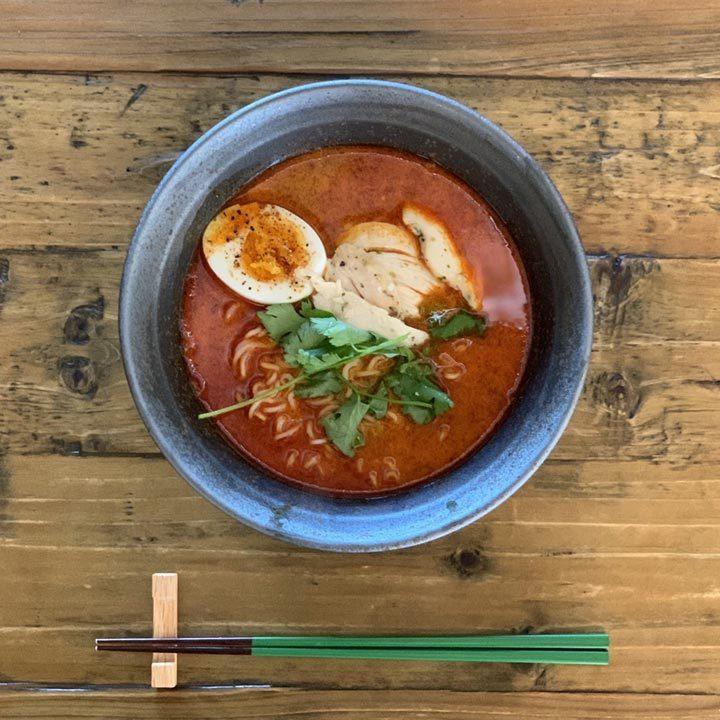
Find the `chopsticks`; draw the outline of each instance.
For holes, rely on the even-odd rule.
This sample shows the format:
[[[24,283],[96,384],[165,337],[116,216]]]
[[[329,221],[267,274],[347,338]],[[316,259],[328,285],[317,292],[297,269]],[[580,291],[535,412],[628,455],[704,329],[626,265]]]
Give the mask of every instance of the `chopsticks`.
[[[272,636],[238,637],[172,638],[100,638],[95,641],[95,650],[169,653],[220,654],[266,657],[447,661],[598,665],[607,665],[609,661],[609,636],[604,633],[572,634],[424,636]]]

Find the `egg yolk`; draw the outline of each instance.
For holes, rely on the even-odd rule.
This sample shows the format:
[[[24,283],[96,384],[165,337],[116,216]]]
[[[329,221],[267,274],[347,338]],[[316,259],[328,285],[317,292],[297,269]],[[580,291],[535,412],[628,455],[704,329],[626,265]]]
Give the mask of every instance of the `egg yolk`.
[[[211,241],[214,245],[229,242],[236,237],[244,235],[242,249],[235,256],[233,264],[258,281],[279,281],[291,279],[297,269],[308,264],[310,259],[307,244],[302,232],[297,226],[272,208],[256,203],[250,203],[239,208],[232,207],[222,211],[216,219],[219,224]]]
[[[249,275],[259,281],[278,281],[290,279],[298,268],[307,265],[310,260],[306,242],[300,229],[273,209],[261,211],[254,212],[250,209],[243,214],[248,231],[239,256],[235,261]]]

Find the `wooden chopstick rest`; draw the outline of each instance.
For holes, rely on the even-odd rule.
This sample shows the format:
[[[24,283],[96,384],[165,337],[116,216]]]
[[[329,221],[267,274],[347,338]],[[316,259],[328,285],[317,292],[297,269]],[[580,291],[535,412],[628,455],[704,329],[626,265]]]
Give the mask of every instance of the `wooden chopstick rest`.
[[[176,638],[178,629],[178,577],[176,573],[155,573],[152,577],[153,621],[153,638]],[[177,684],[177,653],[154,653],[152,657],[151,672],[151,687],[156,688],[174,688]]]

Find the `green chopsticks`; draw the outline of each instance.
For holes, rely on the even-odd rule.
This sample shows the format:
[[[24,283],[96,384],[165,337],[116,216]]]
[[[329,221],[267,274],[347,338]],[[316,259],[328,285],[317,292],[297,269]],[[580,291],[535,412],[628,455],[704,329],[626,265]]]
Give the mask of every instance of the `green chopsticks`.
[[[170,653],[227,654],[266,657],[401,660],[560,664],[587,665],[607,665],[609,661],[609,636],[604,633],[580,633],[574,634],[496,635],[404,636],[276,636],[188,638],[112,638],[96,639],[95,650]]]
[[[378,660],[410,660],[500,663],[526,663],[588,665],[607,665],[609,661],[608,650],[516,649],[484,648],[457,649],[443,648],[358,648],[261,647],[252,649],[251,655],[266,657],[291,657]]]
[[[476,635],[418,636],[252,636],[253,647],[361,647],[390,648],[405,647],[428,648],[537,648],[596,649],[607,649],[609,645],[609,636],[604,633],[589,633],[585,634],[554,634]]]

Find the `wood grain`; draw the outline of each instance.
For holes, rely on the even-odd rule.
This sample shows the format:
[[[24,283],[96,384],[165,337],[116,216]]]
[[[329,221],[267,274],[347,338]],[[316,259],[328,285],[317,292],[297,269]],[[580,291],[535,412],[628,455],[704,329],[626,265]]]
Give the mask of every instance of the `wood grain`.
[[[148,633],[152,605],[146,589],[150,572],[171,568],[179,572],[184,594],[180,630],[187,634],[431,632],[495,631],[532,627],[536,630],[607,628],[613,637],[610,668],[445,665],[429,663],[337,663],[263,659],[244,660],[199,656],[183,657],[182,682],[299,684],[306,687],[507,690],[678,692],[719,692],[720,637],[717,632],[717,591],[720,484],[712,468],[680,468],[657,462],[549,462],[522,491],[485,520],[428,546],[383,555],[341,556],[290,547],[241,526],[200,498],[160,458],[12,456],[5,459],[0,551],[5,581],[0,587],[0,676],[9,681],[147,684],[147,658],[142,655],[97,655],[92,651],[94,637]]]
[[[461,100],[503,126],[537,158],[555,181],[574,214],[588,251],[680,256],[720,257],[720,240],[717,217],[720,206],[720,83],[683,83],[423,78],[420,84]],[[0,109],[0,248],[47,246],[109,248],[126,246],[141,210],[160,178],[183,150],[212,125],[249,101],[300,82],[298,78],[273,76],[231,78],[125,75],[81,76],[5,74]]]
[[[588,0],[488,2],[224,0],[39,2],[0,0],[0,568],[0,716],[11,718],[348,718],[666,718],[696,720],[720,715],[720,588],[720,430],[718,396],[720,325],[720,6],[707,0],[613,0],[601,6]],[[284,545],[237,524],[192,491],[159,455],[134,411],[122,371],[117,338],[117,293],[125,249],[142,208],[160,178],[182,151],[214,123],[256,98],[302,82],[345,74],[374,74],[413,82],[457,98],[501,125],[529,150],[554,179],[574,214],[588,252],[595,297],[595,343],[590,372],[578,410],[556,451],[524,489],[482,521],[427,546],[382,555],[338,556]],[[147,578],[158,570],[178,571],[184,587],[180,629],[188,634],[609,630],[613,662],[606,668],[372,662],[356,663],[187,656],[181,680],[194,686],[154,695],[147,692],[147,657],[93,653],[94,637],[150,632],[152,611]]]
[[[153,624],[153,637],[160,638],[173,638],[178,636],[178,578],[177,573],[152,573]],[[151,665],[151,687],[156,688],[174,688],[177,684],[178,660],[176,653],[153,653]]]
[[[654,459],[685,465],[695,462],[716,462],[720,457],[720,427],[717,422],[718,347],[720,330],[717,277],[720,261],[601,257],[590,259],[596,299],[596,330],[592,365],[580,405],[554,456],[557,460],[614,459]],[[0,402],[4,403],[0,424],[6,449],[15,453],[116,454],[154,454],[158,453],[137,416],[122,371],[116,322],[117,295],[124,254],[120,251],[47,251],[39,254],[27,248],[0,252],[7,272],[1,318],[5,341],[0,347]]]
[[[558,3],[553,0],[513,0],[501,3],[481,3],[470,0],[383,2],[336,2],[332,0],[259,2],[208,0],[167,3],[133,0],[119,5],[109,0],[63,3],[4,0],[0,3],[0,68],[63,71],[149,71],[327,73],[382,73],[603,77],[707,78],[720,76],[720,8],[707,0],[690,0],[680,8],[668,0],[612,0],[600,6],[588,0]]]
[[[74,696],[60,691],[25,694],[10,692],[0,695],[0,708],[18,720],[45,718],[76,718],[79,710],[84,718],[131,717],[137,720],[186,720],[190,718],[231,717],[287,719],[299,717],[308,720],[331,717],[346,720],[387,720],[390,716],[418,720],[426,718],[496,720],[512,717],[521,717],[536,720],[570,717],[582,720],[633,718],[640,720],[699,720],[717,717],[720,707],[716,698],[700,695],[633,695],[611,694],[564,695],[544,692],[514,694],[399,691],[354,693],[338,691],[306,691],[291,689],[239,689],[180,690],[168,695],[153,695],[138,690],[90,691]]]
[[[122,375],[116,329],[117,290],[127,236],[145,197],[184,144],[231,109],[225,100],[235,92],[245,99],[281,87],[290,79],[157,78],[126,110],[129,99],[138,94],[137,78],[51,78],[37,101],[32,79],[15,77],[18,98],[12,106],[25,114],[14,122],[11,142],[17,149],[6,159],[24,172],[22,192],[6,194],[13,221],[3,233],[4,303],[0,320],[9,341],[1,348],[4,447],[8,454],[2,549],[12,582],[0,593],[8,669],[0,668],[13,681],[146,682],[146,667],[141,657],[97,660],[91,652],[93,636],[147,631],[148,608],[133,589],[160,567],[179,568],[194,589],[189,598],[187,632],[458,631],[509,627],[607,627],[615,639],[612,667],[602,672],[580,668],[452,667],[363,663],[355,674],[335,670],[334,665],[258,659],[251,666],[193,657],[182,672],[188,681],[284,683],[289,676],[305,686],[574,691],[719,692],[715,668],[720,658],[714,577],[718,574],[718,478],[711,465],[717,461],[717,378],[719,340],[714,178],[696,171],[715,157],[676,139],[695,132],[700,118],[709,153],[718,145],[712,120],[713,96],[703,102],[685,85],[641,126],[661,124],[662,146],[678,145],[672,170],[652,150],[607,150],[608,132],[625,146],[638,137],[637,118],[654,106],[660,86],[600,83],[613,96],[598,103],[583,83],[514,81],[515,96],[504,100],[499,81],[484,81],[481,86],[461,79],[436,84],[475,104],[492,99],[518,134],[530,145],[540,126],[541,151],[566,194],[585,181],[582,199],[576,195],[581,228],[601,250],[610,228],[616,247],[658,248],[697,259],[606,254],[590,258],[596,305],[595,351],[582,404],[552,459],[523,492],[485,521],[432,546],[378,558],[336,559],[278,544],[232,522],[195,495],[170,471],[140,425]],[[65,108],[66,136],[28,133],[21,120],[41,108]],[[643,197],[661,191],[647,217],[658,217],[669,199],[668,218],[685,236],[635,217]],[[56,567],[77,567],[72,583],[88,590],[69,605]],[[607,130],[589,130],[580,150],[568,151],[598,111]],[[588,174],[620,157],[611,184],[603,172],[590,190]],[[39,582],[48,601],[31,606],[23,599]],[[46,158],[34,164],[31,147],[46,141]],[[685,184],[675,199],[664,186],[682,176]],[[102,601],[94,616],[86,614],[91,596]],[[44,251],[36,252],[36,233],[42,227]],[[406,597],[421,598],[408,615]],[[226,588],[208,600],[205,588]],[[28,651],[28,647],[51,647],[49,654]],[[622,222],[607,210],[616,201]],[[700,211],[686,214],[689,197]],[[438,607],[454,610],[439,621]],[[645,177],[653,190],[637,190]],[[114,558],[110,576],[103,558]]]

